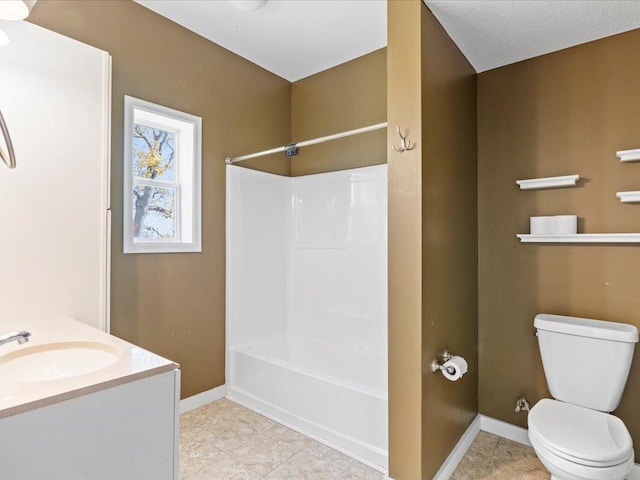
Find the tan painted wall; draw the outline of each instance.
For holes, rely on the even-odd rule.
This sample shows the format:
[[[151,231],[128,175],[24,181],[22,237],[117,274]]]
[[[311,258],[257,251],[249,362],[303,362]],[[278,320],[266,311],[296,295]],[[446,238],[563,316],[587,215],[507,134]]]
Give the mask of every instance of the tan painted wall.
[[[417,148],[405,153],[389,152],[389,354],[390,476],[397,480],[431,479],[477,413],[477,208],[476,73],[428,9],[420,0],[388,2],[388,109],[390,125],[401,125]],[[454,353],[465,356],[469,363],[469,374],[454,384],[429,370],[430,362],[447,347]],[[388,144],[399,144],[395,129],[388,129]]]
[[[29,18],[32,22],[110,52],[113,58],[112,151],[112,207],[113,211],[111,321],[112,333],[179,362],[183,369],[182,396],[189,396],[224,383],[225,186],[224,156],[256,151],[287,143],[290,138],[290,83],[133,2],[127,1],[57,1],[39,0]],[[122,254],[123,98],[125,93],[203,117],[203,252],[199,254]],[[279,157],[244,164],[284,175],[289,175],[289,162]]]
[[[398,145],[398,137],[393,128],[387,129],[389,190],[388,222],[389,234],[389,288],[388,292],[389,324],[388,332],[389,382],[389,476],[396,480],[417,480],[422,478],[422,426],[421,422],[422,406],[421,376],[422,372],[422,292],[421,288],[422,163],[421,70],[421,0],[405,1],[388,1],[387,94],[389,125],[400,125],[416,145],[415,149],[401,154],[390,149],[391,144]]]
[[[479,246],[480,412],[524,427],[526,418],[513,412],[516,397],[524,393],[532,403],[548,395],[533,327],[533,317],[540,312],[589,317],[631,323],[640,327],[640,246],[590,245],[547,245],[519,244],[514,234],[528,232],[529,217],[534,215],[577,214],[581,219],[581,232],[640,232],[640,206],[621,204],[615,196],[616,191],[640,190],[640,164],[621,164],[615,156],[615,151],[640,147],[640,61],[640,30],[636,30],[484,73],[479,76]],[[630,430],[636,444],[640,444],[640,357],[636,354],[625,396],[617,412]],[[584,179],[577,188],[519,192],[515,180],[579,173]]]
[[[422,300],[422,343],[423,365],[427,365],[447,347],[453,354],[464,356],[469,364],[469,372],[455,383],[447,381],[441,374],[433,374],[428,368],[423,369],[422,396],[422,425],[423,479],[431,479],[478,412],[477,325],[477,166],[476,117],[476,73],[428,8],[423,6],[422,11]]]
[[[302,141],[384,122],[387,118],[387,78],[386,47],[372,53],[293,83],[291,104],[292,112],[292,141]],[[303,148],[298,156],[292,158],[292,176],[312,174],[386,163],[386,132],[380,130]]]

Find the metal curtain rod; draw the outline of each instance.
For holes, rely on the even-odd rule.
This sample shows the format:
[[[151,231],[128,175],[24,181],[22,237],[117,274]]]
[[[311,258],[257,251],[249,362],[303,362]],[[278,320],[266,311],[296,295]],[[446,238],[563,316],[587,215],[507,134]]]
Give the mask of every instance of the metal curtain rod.
[[[313,139],[287,145],[259,152],[236,157],[227,157],[224,162],[228,165],[238,162],[255,158],[281,152],[285,152],[287,156],[293,156],[298,154],[298,148],[312,145],[359,134],[381,129],[387,127],[387,122],[377,124],[347,131]]]
[[[16,167],[16,162],[15,155],[12,143],[7,126],[2,115],[0,110],[0,130],[4,137],[8,152],[7,154],[0,146],[0,158],[8,167],[12,169]]]

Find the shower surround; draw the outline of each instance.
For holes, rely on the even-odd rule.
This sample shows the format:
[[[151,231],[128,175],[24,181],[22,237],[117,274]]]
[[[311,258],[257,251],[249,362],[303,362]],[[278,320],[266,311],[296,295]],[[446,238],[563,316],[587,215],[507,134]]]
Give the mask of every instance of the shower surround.
[[[387,165],[377,166],[292,178],[227,165],[227,387],[228,397],[382,470],[387,467]]]

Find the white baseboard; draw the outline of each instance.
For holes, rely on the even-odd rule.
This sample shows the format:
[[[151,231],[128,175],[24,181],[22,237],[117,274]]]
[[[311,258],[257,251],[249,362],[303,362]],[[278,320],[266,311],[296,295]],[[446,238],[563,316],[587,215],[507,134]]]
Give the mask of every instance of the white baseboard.
[[[224,398],[226,394],[226,385],[223,384],[210,390],[203,392],[181,400],[180,405],[180,412],[181,414],[200,407],[217,400]]]
[[[481,429],[482,421],[481,416],[477,415],[462,436],[454,448],[450,453],[433,478],[433,480],[448,480],[453,473],[471,445]]]
[[[513,441],[524,445],[531,446],[528,436],[528,430],[524,428],[490,417],[483,415],[479,415],[480,419],[480,428],[481,430]]]

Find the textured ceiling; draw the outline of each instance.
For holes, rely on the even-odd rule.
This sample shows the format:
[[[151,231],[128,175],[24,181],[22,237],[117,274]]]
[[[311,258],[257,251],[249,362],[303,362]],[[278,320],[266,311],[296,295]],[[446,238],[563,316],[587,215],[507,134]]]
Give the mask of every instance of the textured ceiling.
[[[135,0],[140,4],[156,12],[278,75],[290,81],[295,81],[353,59],[386,46],[386,0],[270,0],[264,7],[254,11],[241,11],[220,0]]]
[[[276,74],[290,81],[295,81],[386,46],[386,0],[270,0],[263,8],[253,11],[238,11],[222,0],[134,0],[145,6]],[[640,0],[424,0],[463,53],[478,72],[484,71],[640,27]]]
[[[640,27],[640,0],[425,0],[425,2],[476,70],[481,72],[597,39]]]

